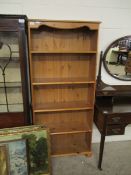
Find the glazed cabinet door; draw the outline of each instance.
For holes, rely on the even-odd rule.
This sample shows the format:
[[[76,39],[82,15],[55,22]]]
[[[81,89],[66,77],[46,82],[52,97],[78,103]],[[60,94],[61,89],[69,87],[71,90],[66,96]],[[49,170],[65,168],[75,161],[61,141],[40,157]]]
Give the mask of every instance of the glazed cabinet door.
[[[27,54],[27,50],[26,29],[26,17],[16,16],[1,16],[0,19],[0,128],[18,126],[25,125],[29,123],[30,114],[29,107],[29,85],[28,87],[29,81],[28,70],[27,63],[28,65]]]

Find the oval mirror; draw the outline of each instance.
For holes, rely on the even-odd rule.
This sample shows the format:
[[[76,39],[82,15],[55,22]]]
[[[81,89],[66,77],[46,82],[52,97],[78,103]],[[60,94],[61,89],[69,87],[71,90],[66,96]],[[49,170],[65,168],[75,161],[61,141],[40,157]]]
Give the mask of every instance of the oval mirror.
[[[106,50],[103,56],[104,64],[104,66],[109,74],[115,78],[122,80],[131,81],[131,36],[126,36],[121,38],[120,38],[111,43],[109,46]]]

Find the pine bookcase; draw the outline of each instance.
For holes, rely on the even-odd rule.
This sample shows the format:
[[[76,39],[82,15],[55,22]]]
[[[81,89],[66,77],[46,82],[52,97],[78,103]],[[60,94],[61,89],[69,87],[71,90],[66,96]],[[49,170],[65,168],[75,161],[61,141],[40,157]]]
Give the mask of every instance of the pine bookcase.
[[[43,124],[49,127],[51,135],[51,152],[53,156],[61,155],[82,154],[89,156],[91,156],[91,149],[92,129],[93,119],[94,103],[96,79],[96,64],[99,26],[100,22],[72,21],[36,20],[29,20],[29,37],[30,59],[30,68],[31,80],[32,98],[33,124]]]

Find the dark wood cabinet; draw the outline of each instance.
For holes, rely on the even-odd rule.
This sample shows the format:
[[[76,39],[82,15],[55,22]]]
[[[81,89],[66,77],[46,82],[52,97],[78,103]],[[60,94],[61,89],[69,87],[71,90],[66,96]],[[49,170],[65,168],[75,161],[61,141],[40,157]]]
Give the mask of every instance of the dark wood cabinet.
[[[102,169],[102,163],[104,148],[105,138],[106,136],[117,135],[122,135],[125,133],[125,129],[128,124],[131,124],[131,86],[129,85],[114,85],[106,84],[102,81],[101,76],[101,71],[102,61],[104,61],[104,57],[101,51],[99,69],[97,78],[96,93],[95,105],[94,116],[94,122],[96,125],[101,135],[100,145],[99,156],[98,167],[101,171]]]
[[[28,63],[28,55],[27,32],[27,17],[24,15],[0,15],[0,128],[19,126],[25,125],[29,124],[30,120],[29,99],[29,75],[28,70],[29,72]]]

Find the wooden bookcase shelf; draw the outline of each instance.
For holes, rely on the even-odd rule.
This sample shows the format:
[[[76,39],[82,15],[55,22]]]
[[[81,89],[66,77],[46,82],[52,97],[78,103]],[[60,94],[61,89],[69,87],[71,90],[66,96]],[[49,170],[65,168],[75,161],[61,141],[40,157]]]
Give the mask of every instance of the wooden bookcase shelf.
[[[77,132],[91,132],[92,130],[92,109],[85,109],[83,110],[78,110],[72,111],[74,110],[67,111],[63,111],[57,112],[59,111],[51,112],[47,112],[35,113],[35,123],[41,123],[44,117],[44,124],[49,126],[51,132],[51,136],[53,134],[60,133],[58,134]],[[61,120],[61,125],[60,123]]]
[[[29,33],[30,55],[30,64],[31,80],[32,96],[33,124],[43,124],[50,128],[52,148],[52,155],[61,155],[82,154],[91,155],[91,146],[92,130],[93,114],[96,77],[96,66],[97,48],[98,34],[99,22],[62,21],[32,20],[29,23]]]
[[[69,131],[64,131],[58,130],[58,132],[52,132],[51,135],[58,135],[71,134],[83,133],[90,132],[89,130],[85,131],[87,130],[79,130],[81,131],[76,130],[76,131],[73,129]]]
[[[58,51],[60,50],[56,51],[45,51],[41,50],[39,51],[31,51],[31,54],[47,54],[45,53],[49,54],[47,53],[52,54],[76,54],[74,53],[81,54],[94,54],[98,52],[96,51],[78,51],[80,50],[72,51],[60,51],[62,50]]]
[[[94,66],[96,65],[96,54],[33,54],[35,55],[31,55],[32,76],[32,82],[34,83],[37,79],[37,81],[49,79],[56,79],[57,82],[59,78],[61,80],[67,79],[66,80],[66,81],[76,79],[76,80],[79,79],[79,81],[91,81],[95,82],[95,70]],[[77,70],[77,74],[76,72]]]
[[[34,107],[34,111],[35,113],[44,112],[62,111],[79,110],[91,109],[92,107],[91,105],[87,104],[84,102],[79,102],[73,101],[75,102],[68,102],[64,103],[66,102],[62,103],[63,102],[59,103],[61,102],[57,103],[59,102],[55,103],[48,103],[38,104],[35,106]]]
[[[32,85],[35,86],[51,85],[61,85],[68,84],[66,85],[71,84],[92,84],[96,82],[94,81],[92,81],[87,78],[83,78],[82,77],[78,78],[34,78],[33,81]]]

